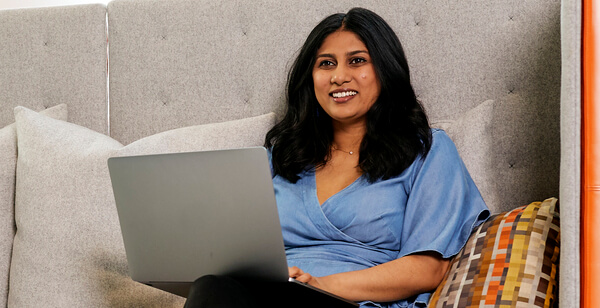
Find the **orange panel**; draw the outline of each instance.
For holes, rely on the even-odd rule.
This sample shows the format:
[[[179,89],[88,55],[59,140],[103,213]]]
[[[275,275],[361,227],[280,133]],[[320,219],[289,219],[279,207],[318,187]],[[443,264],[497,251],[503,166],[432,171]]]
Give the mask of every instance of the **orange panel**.
[[[581,254],[581,307],[590,308],[600,307],[600,256],[600,110],[598,102],[600,98],[600,54],[599,38],[600,14],[596,0],[583,0],[582,62],[582,124],[583,128],[582,135],[582,169]]]

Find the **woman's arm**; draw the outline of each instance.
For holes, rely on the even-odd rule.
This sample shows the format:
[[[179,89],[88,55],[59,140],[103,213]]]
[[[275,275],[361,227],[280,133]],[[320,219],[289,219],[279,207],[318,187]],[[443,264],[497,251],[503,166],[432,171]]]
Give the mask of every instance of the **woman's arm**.
[[[377,302],[384,302],[395,301],[435,289],[442,280],[449,266],[449,260],[441,257],[438,253],[427,252],[410,255],[370,268],[362,270],[342,273],[320,277],[314,277],[308,273],[304,273],[301,269],[294,267],[290,268],[290,277],[309,284],[352,301],[362,301],[369,300]]]

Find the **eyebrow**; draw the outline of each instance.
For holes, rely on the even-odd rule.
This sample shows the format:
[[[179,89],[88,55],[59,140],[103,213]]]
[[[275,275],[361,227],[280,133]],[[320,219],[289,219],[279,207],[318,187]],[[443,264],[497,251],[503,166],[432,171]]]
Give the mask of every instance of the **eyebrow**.
[[[361,53],[367,53],[368,55],[368,51],[364,50],[354,50],[356,51],[352,51],[345,54],[348,56],[352,56]],[[317,58],[322,58],[320,57],[331,58],[335,58],[334,54],[320,54],[315,57]]]

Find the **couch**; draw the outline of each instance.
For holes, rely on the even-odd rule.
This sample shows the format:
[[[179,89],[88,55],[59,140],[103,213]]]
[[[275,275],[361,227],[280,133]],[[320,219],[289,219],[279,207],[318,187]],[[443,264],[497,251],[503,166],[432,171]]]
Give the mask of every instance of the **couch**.
[[[261,145],[266,131],[282,115],[287,70],[307,34],[324,16],[359,5],[381,14],[396,31],[406,51],[415,90],[433,125],[448,131],[495,217],[478,230],[453,263],[446,279],[432,297],[432,306],[514,305],[579,307],[580,105],[580,62],[581,2],[571,0],[491,1],[462,0],[440,1],[293,1],[115,0],[106,5],[98,4],[0,11],[0,128],[2,176],[0,186],[0,307],[182,307],[184,299],[134,282],[127,276],[127,266],[106,165],[108,156],[202,150]],[[515,268],[510,256],[519,253],[523,260]],[[526,271],[544,275],[544,284]],[[542,227],[530,223],[539,220]]]

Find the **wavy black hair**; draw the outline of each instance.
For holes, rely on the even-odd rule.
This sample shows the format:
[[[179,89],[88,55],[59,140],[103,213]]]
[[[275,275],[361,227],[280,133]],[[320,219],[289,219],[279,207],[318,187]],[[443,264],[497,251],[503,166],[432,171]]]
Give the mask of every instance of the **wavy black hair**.
[[[338,30],[350,31],[356,34],[367,47],[381,85],[381,91],[379,97],[367,113],[366,133],[360,145],[359,167],[371,183],[379,179],[387,179],[401,174],[416,158],[419,154],[426,155],[431,147],[432,138],[428,120],[423,108],[417,99],[410,81],[409,69],[405,55],[399,39],[389,25],[379,16],[373,12],[362,8],[353,8],[346,14],[336,14],[326,17],[312,30],[301,49],[288,75],[286,96],[287,108],[284,118],[266,134],[265,147],[272,149],[272,162],[274,174],[281,176],[294,183],[299,179],[298,174],[303,171],[322,166],[330,159],[333,136],[332,120],[319,105],[315,95],[312,77],[312,70],[316,60],[316,54],[326,37]]]

